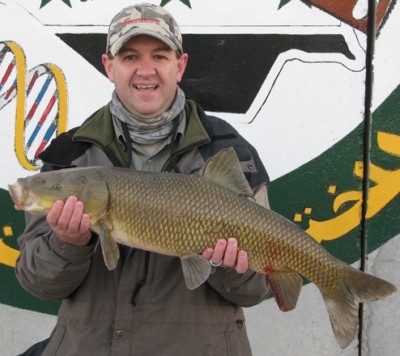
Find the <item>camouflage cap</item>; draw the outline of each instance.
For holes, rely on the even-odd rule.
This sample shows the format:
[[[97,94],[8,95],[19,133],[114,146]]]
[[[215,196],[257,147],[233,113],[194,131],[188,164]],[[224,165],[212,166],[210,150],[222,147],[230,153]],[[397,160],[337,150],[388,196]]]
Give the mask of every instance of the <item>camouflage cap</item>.
[[[106,53],[111,53],[114,57],[127,41],[133,37],[139,35],[148,35],[157,38],[169,46],[173,50],[177,51],[181,54],[183,53],[182,38],[179,27],[175,20],[169,12],[162,7],[148,3],[141,3],[122,9],[112,20],[110,24],[107,39],[107,44]]]

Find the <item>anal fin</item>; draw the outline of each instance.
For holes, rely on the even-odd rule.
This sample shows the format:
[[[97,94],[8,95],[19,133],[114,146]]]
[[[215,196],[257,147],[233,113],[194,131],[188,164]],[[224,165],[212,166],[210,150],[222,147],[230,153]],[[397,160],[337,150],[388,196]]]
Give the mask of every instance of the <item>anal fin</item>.
[[[267,276],[275,299],[281,311],[289,311],[295,308],[299,296],[303,281],[299,274],[295,272],[283,272],[273,271],[275,272],[268,273]]]

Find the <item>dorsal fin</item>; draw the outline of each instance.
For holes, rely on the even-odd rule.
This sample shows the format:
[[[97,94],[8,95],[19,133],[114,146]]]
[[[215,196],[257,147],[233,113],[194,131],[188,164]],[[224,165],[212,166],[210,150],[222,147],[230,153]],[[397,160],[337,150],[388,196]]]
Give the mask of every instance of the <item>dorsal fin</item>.
[[[236,194],[250,197],[254,196],[252,190],[242,171],[239,160],[234,149],[232,148],[225,148],[209,159],[199,173],[206,180],[229,190]]]

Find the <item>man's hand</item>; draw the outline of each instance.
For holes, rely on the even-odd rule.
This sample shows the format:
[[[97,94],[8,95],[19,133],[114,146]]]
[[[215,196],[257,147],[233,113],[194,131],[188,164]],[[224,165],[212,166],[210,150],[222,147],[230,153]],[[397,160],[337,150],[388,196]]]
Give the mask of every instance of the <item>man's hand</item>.
[[[228,269],[233,268],[239,273],[245,273],[249,267],[247,254],[245,251],[241,250],[238,251],[238,246],[236,238],[229,238],[228,240],[224,239],[220,239],[217,243],[214,248],[208,248],[203,252],[202,256],[206,259],[210,260],[213,265],[219,265],[221,262],[221,267]]]
[[[84,246],[88,244],[91,238],[91,232],[89,228],[89,218],[88,214],[84,213],[84,204],[74,196],[70,196],[65,203],[62,201],[56,201],[47,215],[47,222],[57,238],[68,244],[78,246]]]

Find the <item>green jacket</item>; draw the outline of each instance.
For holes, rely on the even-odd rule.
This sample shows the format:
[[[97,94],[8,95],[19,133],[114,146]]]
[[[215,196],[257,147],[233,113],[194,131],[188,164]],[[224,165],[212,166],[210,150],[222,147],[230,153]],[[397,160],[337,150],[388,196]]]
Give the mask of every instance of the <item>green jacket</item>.
[[[264,277],[251,271],[241,275],[232,270],[217,268],[206,283],[194,290],[187,290],[182,274],[180,259],[121,246],[121,261],[115,270],[110,271],[105,267],[100,247],[96,243],[96,236],[88,247],[77,247],[65,244],[55,238],[48,226],[43,215],[26,214],[26,229],[19,239],[21,253],[17,263],[16,272],[20,283],[35,296],[42,299],[62,301],[56,325],[43,355],[94,355],[98,356],[153,355],[173,356],[222,355],[246,356],[251,354],[242,307],[255,305],[265,299],[270,289]],[[163,169],[168,171],[174,169],[187,174],[197,171],[208,158],[224,147],[232,147],[236,149],[247,178],[254,189],[266,189],[268,177],[254,148],[223,120],[207,116],[194,102],[188,101],[186,105],[187,121],[186,131]],[[129,148],[115,136],[108,104],[91,116],[83,125],[57,137],[41,156],[44,163],[43,170],[50,170],[73,166],[129,166]]]

